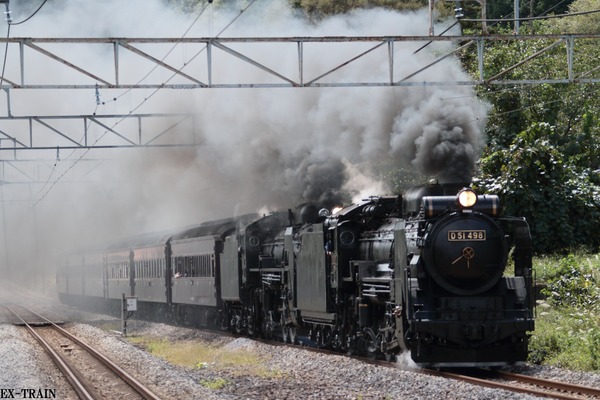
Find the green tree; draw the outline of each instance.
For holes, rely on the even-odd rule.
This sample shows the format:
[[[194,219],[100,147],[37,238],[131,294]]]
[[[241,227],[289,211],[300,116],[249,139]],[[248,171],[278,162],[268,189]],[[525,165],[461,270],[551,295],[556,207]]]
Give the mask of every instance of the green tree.
[[[600,5],[597,0],[577,0],[569,6],[569,13],[574,14],[583,13],[583,14],[561,19],[555,23],[548,24],[553,28],[562,33],[570,33],[595,34],[600,33],[600,13],[592,11],[597,11]]]
[[[488,152],[481,160],[481,172],[475,183],[482,190],[499,194],[503,199],[506,214],[525,216],[531,225],[534,247],[538,252],[547,253],[584,245],[596,250],[600,244],[600,187],[597,183],[600,171],[594,171],[588,168],[581,168],[572,162],[575,158],[566,156],[561,150],[561,139],[552,126],[546,123],[536,123],[515,137],[509,148]]]
[[[389,0],[291,0],[292,6],[304,9],[310,15],[325,16],[344,13],[348,12],[354,9],[361,8],[383,7],[400,10],[413,9],[422,8],[428,4],[427,0],[409,0],[405,1]]]
[[[525,216],[531,224],[535,246],[538,252],[551,252],[582,245],[598,249],[600,232],[600,103],[597,84],[570,83],[503,86],[494,86],[482,89],[479,93],[491,103],[491,111],[486,128],[488,146],[481,160],[477,183],[482,189],[502,195],[507,213]],[[540,40],[535,41],[495,43],[486,51],[485,75],[489,77],[499,73],[508,66],[513,65],[556,41],[556,39]],[[510,71],[502,79],[545,79],[549,77],[566,78],[566,45],[561,43],[546,54]],[[596,33],[600,30],[599,13],[590,13],[567,18],[549,20],[525,26],[522,31],[533,30],[537,33],[560,33],[571,32]],[[572,69],[574,78],[591,78],[600,76],[597,61],[600,57],[597,41],[582,40],[575,43]],[[573,14],[597,9],[597,1],[577,0],[568,8]],[[462,59],[465,64],[475,74],[475,61],[469,54]]]

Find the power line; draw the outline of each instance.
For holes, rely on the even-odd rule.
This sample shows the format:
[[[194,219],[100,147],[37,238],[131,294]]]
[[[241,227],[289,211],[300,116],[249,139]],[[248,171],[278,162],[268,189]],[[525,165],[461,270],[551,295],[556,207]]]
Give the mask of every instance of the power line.
[[[34,204],[32,208],[36,207],[48,194],[52,189],[62,178],[67,173],[76,166],[78,162],[82,160],[84,156],[88,154],[91,148],[87,148],[84,152],[74,163],[57,178],[43,195]],[[256,2],[256,0],[252,0],[245,8],[241,9],[239,14],[234,18],[216,35],[217,37],[230,27],[236,20]],[[180,69],[172,74],[164,83],[167,83],[173,79],[179,73],[192,61],[206,49],[206,45],[205,47],[192,56]],[[205,6],[197,17],[190,26],[184,33],[179,40],[169,51],[163,58],[163,61],[174,48],[187,34],[198,20],[207,7]],[[160,87],[156,89],[128,113],[131,114],[134,112],[158,92],[161,88]],[[95,144],[103,138],[110,130],[106,130],[94,143]],[[126,118],[124,117],[115,123],[111,128],[112,130]],[[144,76],[139,82],[143,81],[158,66],[157,64],[152,71]],[[209,1],[210,4],[213,1]]]
[[[40,6],[28,17],[25,19],[19,22],[15,23],[9,22],[9,25],[17,25],[25,23],[38,13],[45,4],[46,4],[47,0],[44,0]],[[8,1],[7,3],[7,8],[8,6]]]

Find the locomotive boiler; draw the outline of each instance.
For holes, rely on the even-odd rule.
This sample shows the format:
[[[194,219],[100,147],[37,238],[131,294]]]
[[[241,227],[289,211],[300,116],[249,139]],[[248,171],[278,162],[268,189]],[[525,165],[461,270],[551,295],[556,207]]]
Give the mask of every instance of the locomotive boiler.
[[[334,212],[310,204],[261,216],[254,215],[202,224],[197,228],[161,234],[156,245],[146,243],[138,247],[160,249],[151,253],[134,247],[119,264],[127,295],[135,295],[150,286],[165,296],[144,297],[146,315],[161,314],[177,322],[216,326],[239,333],[390,359],[406,350],[418,365],[430,367],[459,366],[501,366],[526,361],[529,334],[534,328],[534,300],[532,291],[531,242],[528,225],[523,218],[501,217],[499,198],[493,195],[479,195],[462,185],[435,185],[413,188],[400,196],[376,196]],[[103,257],[98,250],[89,255],[89,266],[69,265],[69,271],[78,270],[74,283],[69,284],[70,275],[58,273],[59,293],[66,302],[88,297],[83,282],[92,277],[96,286],[103,284],[110,288],[111,249]],[[182,265],[201,272],[193,277],[175,277]],[[93,293],[97,302],[110,291],[97,289]],[[138,280],[149,276],[156,280],[150,284]],[[136,261],[137,254],[145,254],[144,262]]]

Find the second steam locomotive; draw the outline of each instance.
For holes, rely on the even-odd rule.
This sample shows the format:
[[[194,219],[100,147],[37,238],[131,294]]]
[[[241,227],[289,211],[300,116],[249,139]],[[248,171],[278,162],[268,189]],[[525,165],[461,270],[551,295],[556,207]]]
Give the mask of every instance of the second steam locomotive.
[[[529,334],[534,328],[534,299],[532,291],[532,252],[529,228],[524,218],[500,217],[499,198],[494,195],[478,195],[468,188],[437,184],[411,189],[401,196],[375,197],[331,213],[311,205],[263,216],[251,215],[210,222],[167,233],[138,236],[92,252],[82,252],[66,257],[57,270],[57,287],[62,302],[117,308],[123,295],[137,297],[139,314],[196,326],[218,326],[235,332],[391,359],[402,351],[409,351],[414,362],[425,367],[482,366],[501,366],[521,362],[527,359]],[[506,271],[508,265],[514,265],[514,271]]]

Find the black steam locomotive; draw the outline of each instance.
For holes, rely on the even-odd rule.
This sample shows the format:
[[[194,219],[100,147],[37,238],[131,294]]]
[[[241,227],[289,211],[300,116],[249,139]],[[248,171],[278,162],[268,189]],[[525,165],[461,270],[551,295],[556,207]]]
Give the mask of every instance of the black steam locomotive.
[[[138,297],[138,310],[142,317],[160,315],[163,319],[195,326],[218,326],[235,332],[391,359],[401,351],[407,351],[419,366],[502,366],[527,360],[528,332],[534,329],[534,299],[532,291],[532,253],[529,229],[525,219],[500,217],[499,198],[493,195],[476,195],[472,189],[438,185],[414,188],[401,196],[371,198],[333,213],[310,205],[264,216],[252,215],[210,222],[173,232],[140,236],[91,252],[83,252],[66,257],[58,269],[57,286],[61,301],[72,304],[119,308],[122,295]],[[506,271],[511,252],[515,271]]]

